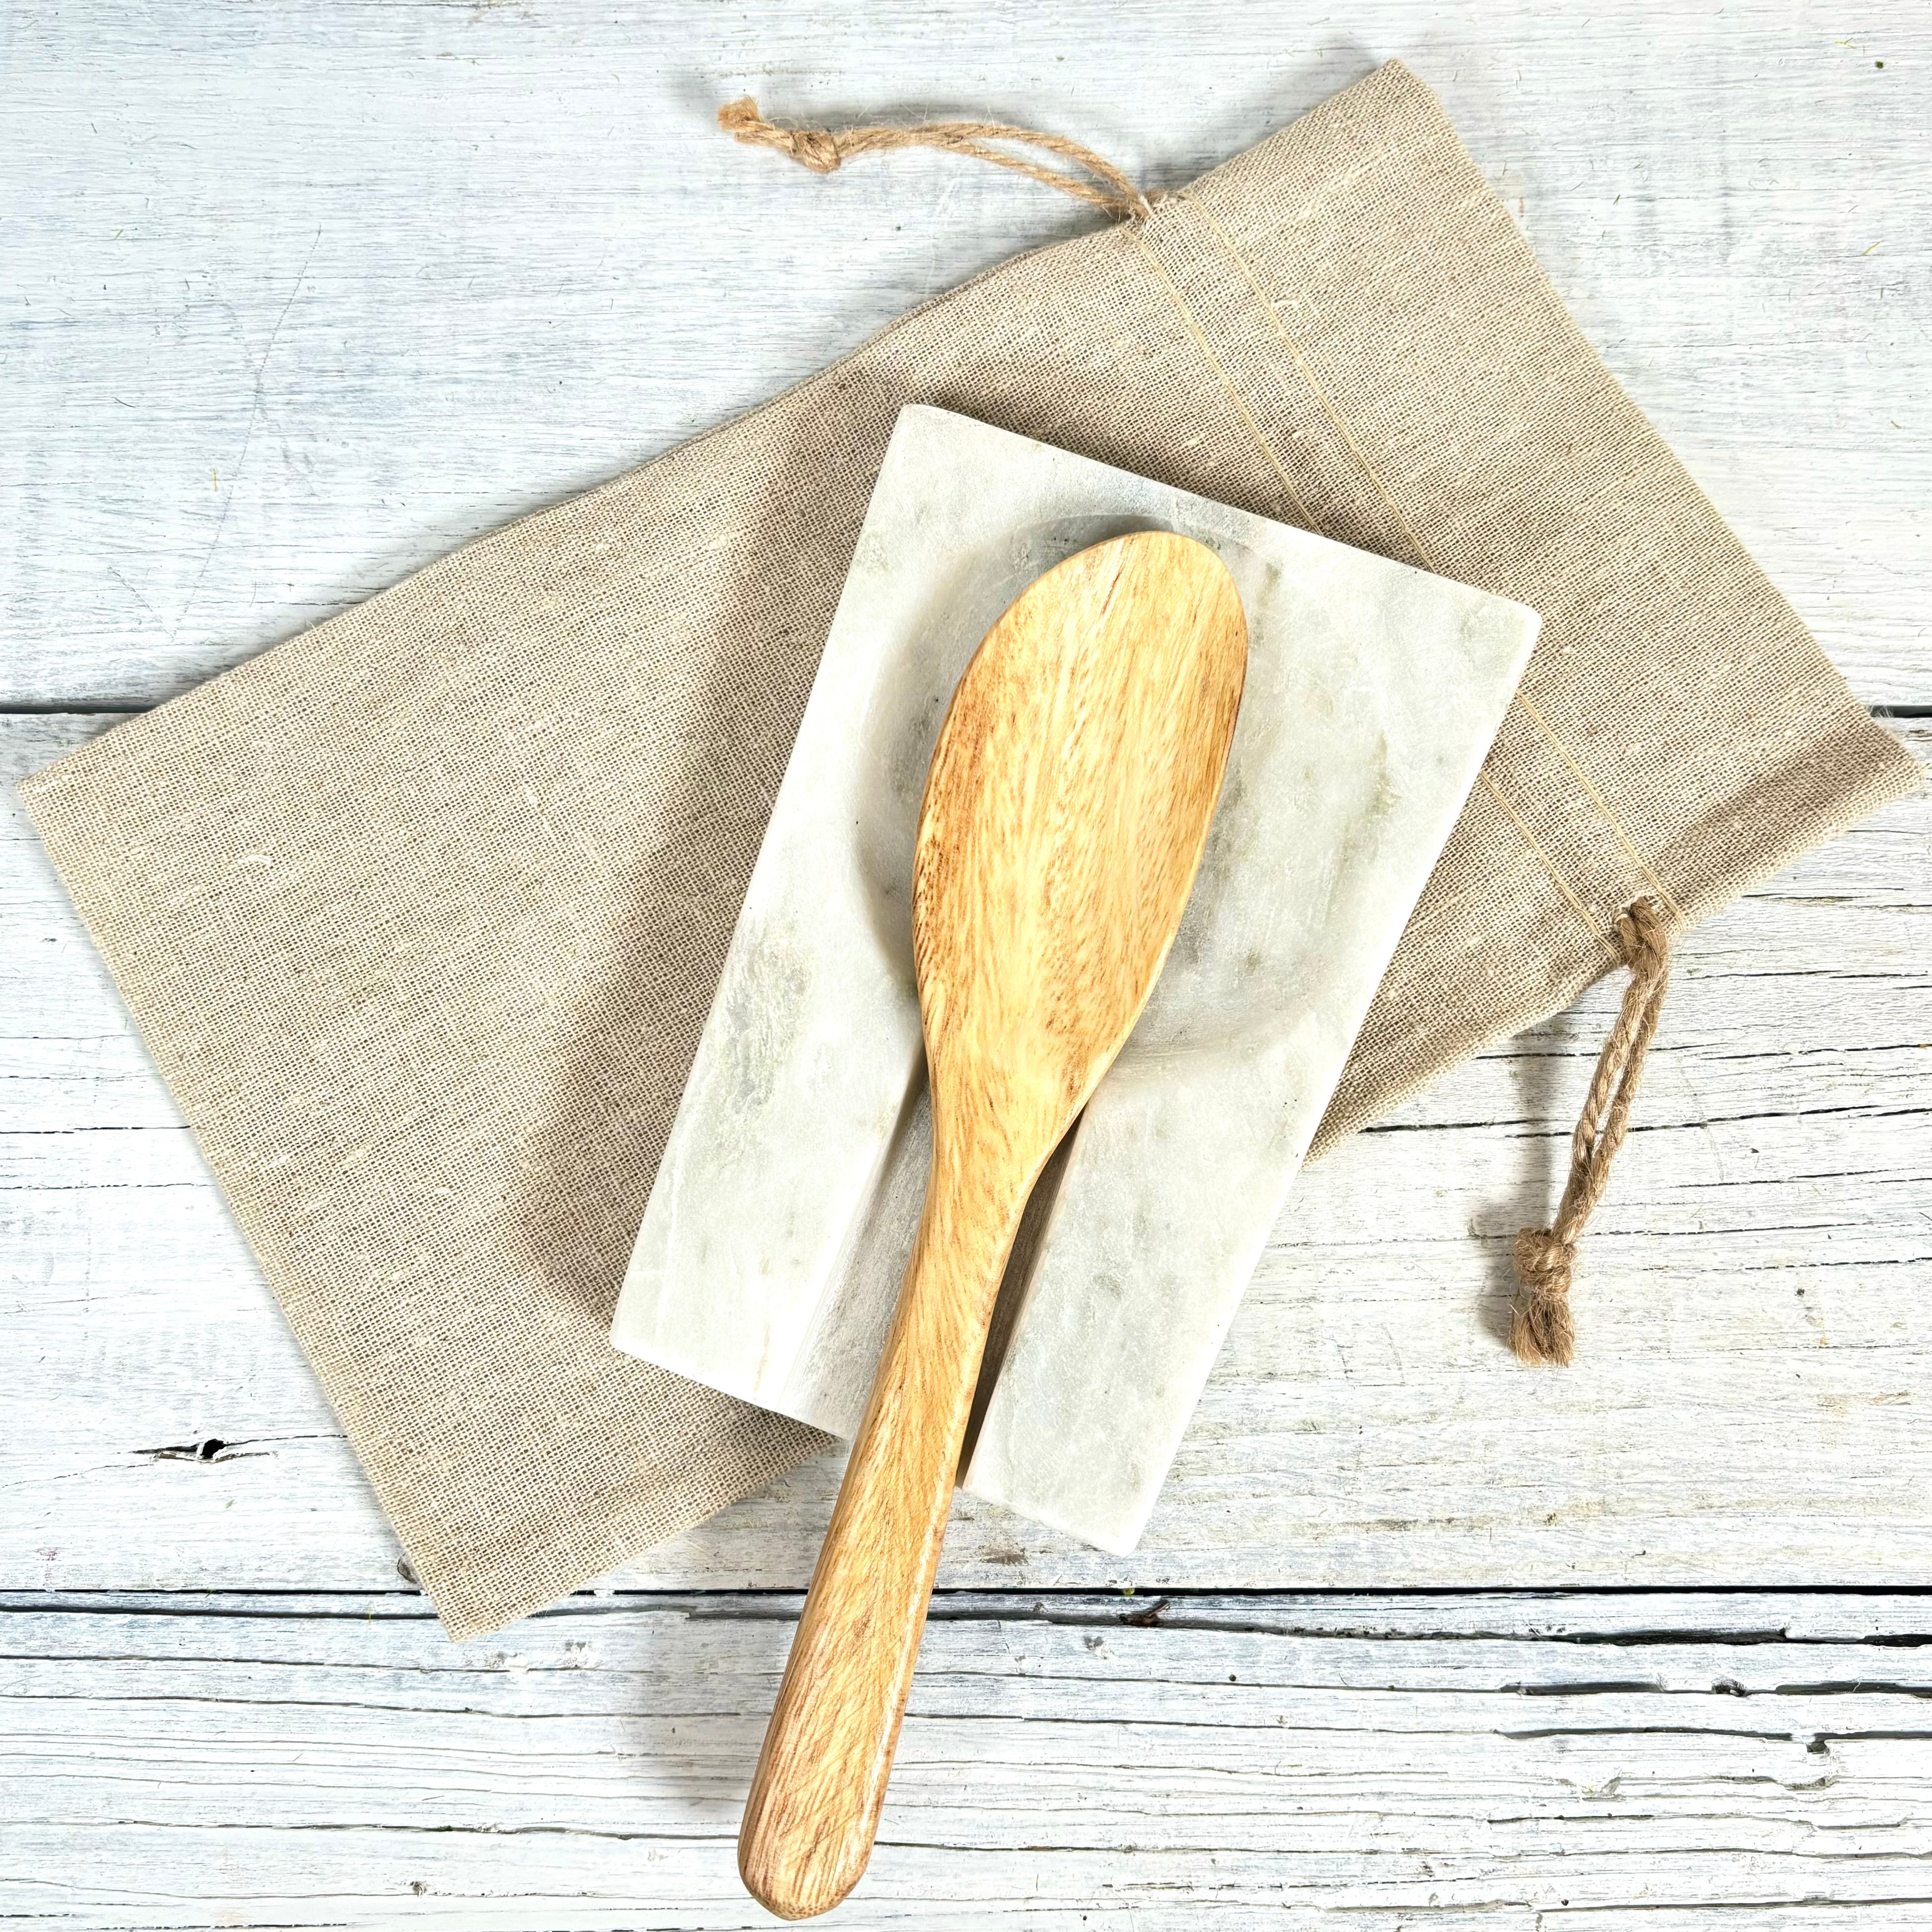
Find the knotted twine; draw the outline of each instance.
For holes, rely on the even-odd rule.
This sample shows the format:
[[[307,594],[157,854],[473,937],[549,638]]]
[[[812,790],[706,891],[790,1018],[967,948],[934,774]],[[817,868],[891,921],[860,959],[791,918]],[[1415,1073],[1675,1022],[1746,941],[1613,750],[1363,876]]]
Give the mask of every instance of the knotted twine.
[[[1569,1298],[1579,1238],[1607,1188],[1612,1166],[1628,1131],[1630,1114],[1668,986],[1670,940],[1661,908],[1648,898],[1635,901],[1617,920],[1618,947],[1630,974],[1616,1023],[1604,1046],[1573,1138],[1570,1174],[1551,1226],[1520,1231],[1514,1251],[1520,1292],[1513,1312],[1510,1338],[1513,1351],[1524,1364],[1568,1365],[1574,1358],[1574,1336]],[[748,95],[720,110],[718,126],[742,144],[768,147],[824,176],[856,155],[925,146],[1005,166],[1101,208],[1118,220],[1140,220],[1152,212],[1149,200],[1123,172],[1082,144],[1041,131],[982,121],[930,123],[909,128],[870,126],[838,130],[782,128],[764,118]],[[999,152],[994,140],[1032,147],[1075,164],[1106,187]]]
[[[1517,1237],[1514,1257],[1522,1290],[1513,1313],[1510,1340],[1515,1354],[1525,1363],[1568,1365],[1574,1355],[1574,1335],[1568,1299],[1578,1239],[1606,1189],[1612,1165],[1628,1132],[1630,1114],[1668,987],[1670,938],[1660,908],[1650,899],[1639,899],[1618,917],[1616,934],[1630,974],[1617,1020],[1602,1049],[1573,1139],[1569,1175],[1555,1219],[1548,1228],[1524,1228]]]
[[[829,176],[849,160],[861,154],[922,147],[964,155],[1010,170],[1090,204],[1119,220],[1143,218],[1151,212],[1150,200],[1124,172],[1085,146],[1061,136],[1012,125],[976,121],[928,123],[908,129],[869,125],[839,130],[782,128],[762,118],[753,98],[746,95],[720,110],[718,125],[742,144],[770,147],[816,173]],[[1033,148],[1072,164],[1094,178],[1090,182],[999,150],[994,141]]]

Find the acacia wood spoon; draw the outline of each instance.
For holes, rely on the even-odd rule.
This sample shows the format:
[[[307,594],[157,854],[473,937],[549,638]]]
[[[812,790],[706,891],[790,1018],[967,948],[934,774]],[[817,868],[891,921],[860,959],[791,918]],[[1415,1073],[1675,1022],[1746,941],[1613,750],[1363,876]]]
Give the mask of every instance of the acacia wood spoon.
[[[836,1906],[861,1876],[870,1856],[924,1624],[992,1307],[1024,1208],[1041,1169],[1121,1048],[1146,1001],[1174,938],[1203,851],[1234,729],[1246,664],[1246,626],[1234,582],[1210,550],[1171,533],[1143,532],[1090,548],[1036,580],[986,635],[958,687],[935,747],[918,826],[914,877],[914,946],[932,1095],[933,1155],[927,1198],[913,1255],[778,1692],[740,1835],[740,1870],[751,1893],[781,1917],[808,1917]]]

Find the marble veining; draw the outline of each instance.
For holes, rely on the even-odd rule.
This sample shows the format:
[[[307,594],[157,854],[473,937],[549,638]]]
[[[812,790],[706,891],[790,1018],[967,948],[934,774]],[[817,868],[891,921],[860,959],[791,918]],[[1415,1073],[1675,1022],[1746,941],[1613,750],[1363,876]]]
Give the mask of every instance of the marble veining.
[[[922,1197],[929,1138],[910,932],[910,856],[926,766],[952,689],[980,637],[1028,582],[1066,555],[1125,529],[1168,527],[1210,544],[1234,575],[1251,627],[1249,677],[1224,791],[1182,931],[1142,1022],[1075,1130],[1039,1242],[1006,1286],[1012,1313],[964,1476],[968,1488],[1110,1550],[1132,1549],[1384,969],[1503,715],[1537,635],[1535,614],[1504,600],[932,408],[910,407],[899,417],[640,1234],[612,1331],[617,1346],[730,1393],[849,1436],[862,1411]]]

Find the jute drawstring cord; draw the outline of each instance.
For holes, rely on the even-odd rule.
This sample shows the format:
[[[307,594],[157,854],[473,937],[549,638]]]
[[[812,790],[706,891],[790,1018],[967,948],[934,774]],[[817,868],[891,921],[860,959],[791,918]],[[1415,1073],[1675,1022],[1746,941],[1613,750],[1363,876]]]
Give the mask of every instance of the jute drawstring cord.
[[[837,130],[783,128],[763,118],[753,98],[746,95],[719,110],[718,127],[741,143],[773,148],[816,173],[830,174],[849,160],[866,154],[922,147],[962,154],[1008,169],[1090,204],[1120,220],[1143,218],[1151,212],[1150,200],[1126,174],[1089,148],[1064,137],[1016,126],[977,121],[934,122],[911,128],[867,126]],[[1086,181],[989,145],[998,141],[1031,148],[1068,162],[1094,178]]]
[[[1630,975],[1616,1021],[1603,1048],[1573,1139],[1569,1174],[1556,1217],[1549,1228],[1523,1228],[1516,1240],[1514,1259],[1521,1289],[1514,1312],[1510,1340],[1515,1354],[1525,1363],[1568,1365],[1574,1358],[1575,1336],[1568,1300],[1577,1240],[1607,1187],[1612,1165],[1628,1132],[1630,1113],[1662,1009],[1670,974],[1670,935],[1660,907],[1647,898],[1634,902],[1618,919],[1616,935]]]

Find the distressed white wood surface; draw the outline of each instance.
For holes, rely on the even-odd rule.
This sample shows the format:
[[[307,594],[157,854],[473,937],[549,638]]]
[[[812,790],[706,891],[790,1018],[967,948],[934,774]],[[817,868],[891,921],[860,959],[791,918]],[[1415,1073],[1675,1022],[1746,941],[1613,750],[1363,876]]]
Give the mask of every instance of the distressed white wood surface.
[[[1514,1232],[1551,1211],[1569,1129],[1616,994],[1602,986],[1576,1012],[1477,1060],[1302,1178],[1241,1310],[1140,1552],[1126,1560],[1096,1553],[997,1508],[962,1502],[944,1574],[950,1584],[1228,1587],[1932,1582],[1932,799],[1908,800],[1688,938],[1632,1137],[1587,1244],[1577,1297],[1582,1359],[1567,1373],[1527,1372],[1502,1343]],[[19,1276],[4,1307],[8,1406],[34,1426],[0,1432],[0,1586],[52,1588],[382,1587],[397,1558],[331,1418],[31,838],[18,823],[0,852],[0,889],[17,942],[0,956],[8,1078],[0,1081],[0,1186]],[[808,1576],[837,1474],[827,1461],[645,1557],[627,1580],[668,1587],[800,1586]],[[0,719],[0,746],[18,766],[40,762],[101,720]],[[1909,738],[1932,757],[1932,725]]]
[[[1346,1924],[1369,1932],[1701,1927],[1912,1928],[1932,1925],[1932,1827],[1922,1801],[1932,1765],[1932,1664],[1922,1598],[1614,1597],[1584,1600],[1112,1599],[944,1600],[929,1629],[871,1871],[833,1924],[932,1929],[1006,1921],[1050,1928]],[[390,1597],[20,1606],[0,1618],[0,1688],[10,1699],[0,1763],[9,1908],[50,1925],[605,1928],[769,1926],[736,1883],[733,1839],[797,1599],[619,1600],[531,1621],[503,1640],[456,1650]]]
[[[1178,184],[1258,140],[1388,57],[1403,56],[1439,92],[1474,157],[1517,213],[1578,320],[1870,702],[1922,702],[1932,330],[1927,326],[1932,11],[1911,1],[1571,8],[1503,0],[1474,8],[1364,0],[1333,14],[1218,0],[1055,0],[1052,6],[502,4],[122,7],[82,0],[8,16],[0,148],[0,490],[8,504],[0,574],[1,700],[142,705],[368,595],[466,538],[628,467],[817,370],[920,300],[1012,252],[1090,226],[1092,212],[1014,176],[943,156],[899,155],[820,179],[716,132],[716,106],[748,88],[773,113],[801,120],[982,112],[1086,140],[1153,185]]]
[[[1219,0],[856,8],[515,4],[80,4],[8,14],[0,61],[0,713],[140,708],[352,602],[464,538],[638,462],[822,366],[922,297],[1093,218],[1036,188],[946,159],[909,155],[822,181],[722,141],[710,116],[741,90],[796,120],[987,112],[1085,138],[1156,185],[1179,183],[1396,54],[1433,84],[1588,334],[1870,701],[1932,718],[1925,507],[1932,472],[1932,14],[1912,1],[1578,8],[1367,0],[1323,18]],[[1932,1927],[1930,1654],[1932,1402],[1932,808],[1902,805],[1690,938],[1640,1113],[1579,1285],[1584,1360],[1561,1378],[1516,1370],[1499,1343],[1509,1234],[1552,1203],[1566,1132],[1614,994],[1478,1063],[1305,1177],[1234,1332],[1142,1556],[1100,1559],[984,1508],[958,1524],[878,1864],[845,1923],[1355,1924],[1364,1928]],[[409,1592],[346,1450],[34,848],[10,816],[0,850],[0,1914],[60,1926],[748,1924],[728,1844],[792,1606],[754,1593],[803,1581],[836,1475],[814,1465],[617,1580],[715,1596],[583,1599],[495,1642],[452,1651]],[[1896,1594],[1280,1598],[1270,1588],[1647,1583],[1890,1585]],[[0,716],[0,767],[16,775],[110,720]]]

